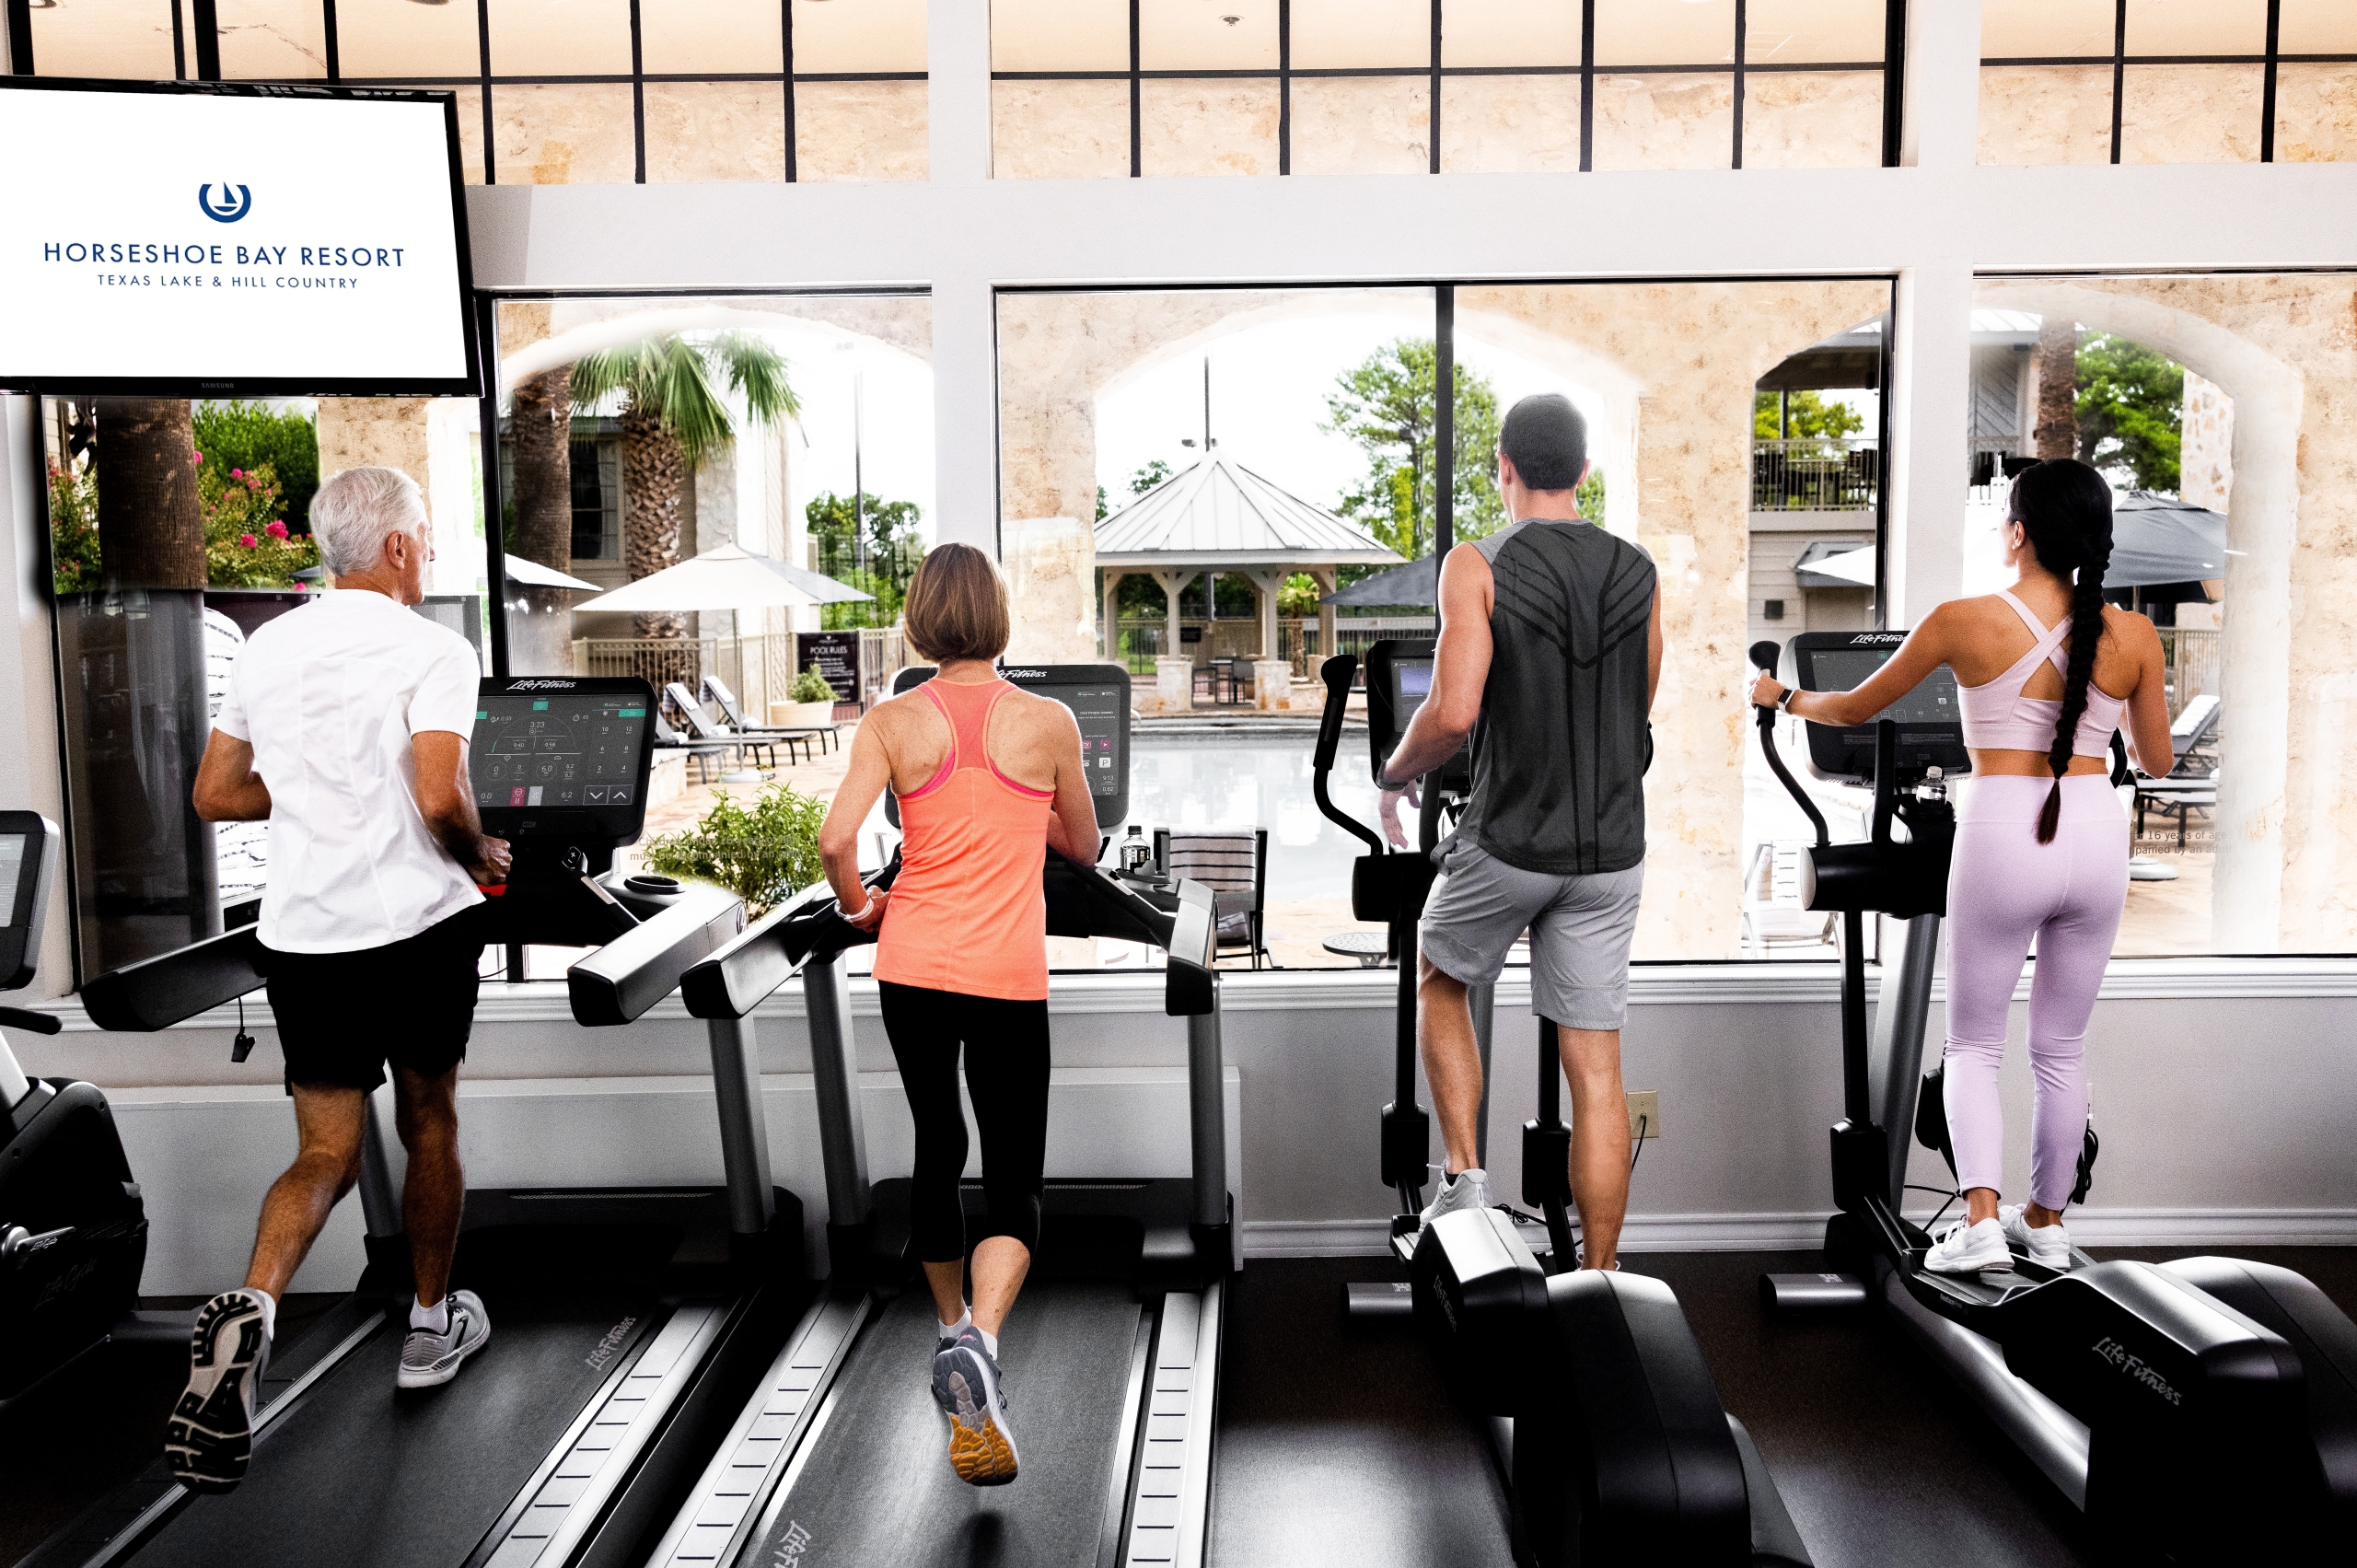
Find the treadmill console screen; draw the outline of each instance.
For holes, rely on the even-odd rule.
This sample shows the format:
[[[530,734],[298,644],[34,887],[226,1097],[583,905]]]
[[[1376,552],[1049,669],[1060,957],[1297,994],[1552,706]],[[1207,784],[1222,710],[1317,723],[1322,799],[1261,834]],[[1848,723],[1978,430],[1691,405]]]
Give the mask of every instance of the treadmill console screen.
[[[58,857],[59,834],[55,826],[35,812],[0,810],[0,991],[20,989],[34,981],[39,956],[40,931]]]
[[[1075,714],[1091,786],[1092,800],[1100,831],[1108,831],[1127,819],[1131,793],[1131,679],[1125,668],[1117,664],[1002,666],[999,676],[1021,690],[1062,703]],[[934,667],[921,666],[902,669],[892,682],[895,695],[910,691],[934,677]],[[896,801],[891,807],[892,820],[898,825]]]
[[[636,678],[516,678],[483,680],[470,752],[470,777],[486,833],[514,841],[555,841],[606,847],[633,843],[643,826],[651,759],[653,689]]]
[[[1886,718],[1897,723],[1897,762],[1902,776],[1920,777],[1934,765],[1950,776],[1969,771],[1969,756],[1964,746],[1956,684],[1953,672],[1945,665],[1867,723],[1847,728],[1806,723],[1810,770],[1819,778],[1870,780],[1875,772],[1875,724]],[[1805,633],[1792,643],[1796,684],[1805,691],[1850,691],[1874,675],[1906,640],[1905,631]]]

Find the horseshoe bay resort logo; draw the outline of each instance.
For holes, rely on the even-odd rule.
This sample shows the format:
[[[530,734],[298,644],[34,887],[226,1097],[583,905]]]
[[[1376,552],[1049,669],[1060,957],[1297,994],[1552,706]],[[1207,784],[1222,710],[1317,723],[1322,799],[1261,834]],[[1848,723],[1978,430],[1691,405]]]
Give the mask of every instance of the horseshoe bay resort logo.
[[[205,215],[222,224],[237,223],[249,215],[252,203],[250,188],[246,185],[223,182],[219,187],[220,195],[217,202],[212,194],[215,188],[211,183],[201,184],[198,192],[199,206]]]

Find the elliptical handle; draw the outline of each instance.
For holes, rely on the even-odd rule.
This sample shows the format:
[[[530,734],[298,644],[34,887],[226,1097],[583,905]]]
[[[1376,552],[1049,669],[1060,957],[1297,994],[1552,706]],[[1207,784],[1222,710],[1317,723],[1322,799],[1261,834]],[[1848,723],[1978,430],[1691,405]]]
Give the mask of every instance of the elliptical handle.
[[[1830,846],[1829,829],[1820,810],[1794,777],[1780,754],[1774,736],[1775,709],[1756,706],[1757,723],[1764,753],[1771,769],[1815,828],[1818,848]],[[1781,659],[1781,645],[1772,640],[1762,640],[1752,645],[1747,654],[1752,664],[1765,673],[1773,674]]]
[[[1335,806],[1329,792],[1329,778],[1337,758],[1349,695],[1357,672],[1358,660],[1355,655],[1338,654],[1323,661],[1319,673],[1327,693],[1313,759],[1313,794],[1321,813],[1365,843],[1370,853],[1380,855],[1387,852],[1383,839],[1376,832]]]

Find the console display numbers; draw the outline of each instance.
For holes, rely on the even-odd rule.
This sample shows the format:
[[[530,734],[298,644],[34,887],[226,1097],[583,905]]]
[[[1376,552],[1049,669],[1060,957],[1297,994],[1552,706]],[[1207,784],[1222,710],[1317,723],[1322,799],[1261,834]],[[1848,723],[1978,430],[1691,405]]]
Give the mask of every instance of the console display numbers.
[[[470,748],[470,773],[478,805],[483,807],[591,807],[631,805],[646,729],[646,710],[642,698],[625,697],[568,700],[512,694],[482,697]]]

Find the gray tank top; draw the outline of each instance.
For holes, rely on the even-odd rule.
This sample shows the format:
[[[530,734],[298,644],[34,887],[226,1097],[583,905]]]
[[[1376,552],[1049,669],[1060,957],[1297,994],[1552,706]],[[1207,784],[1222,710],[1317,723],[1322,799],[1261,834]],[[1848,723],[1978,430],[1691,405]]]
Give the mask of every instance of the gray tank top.
[[[1475,736],[1472,798],[1458,830],[1503,862],[1529,871],[1556,875],[1608,874],[1638,865],[1644,857],[1643,774],[1648,736],[1648,627],[1657,572],[1645,551],[1586,521],[1527,518],[1476,542],[1495,577],[1492,661]]]

